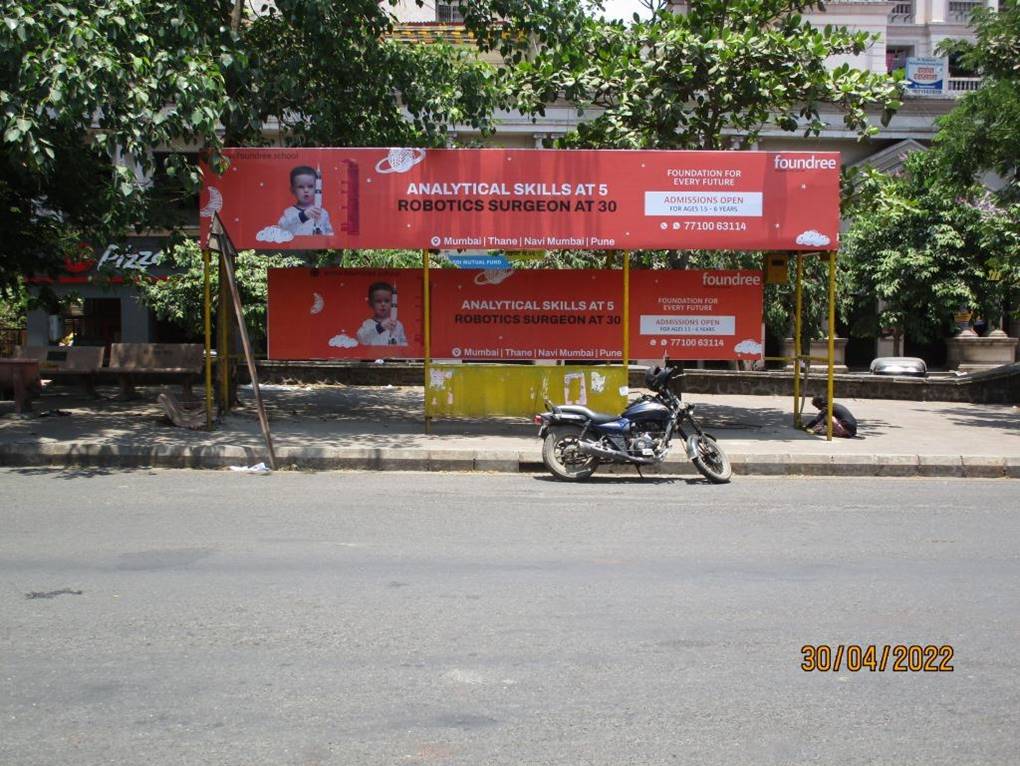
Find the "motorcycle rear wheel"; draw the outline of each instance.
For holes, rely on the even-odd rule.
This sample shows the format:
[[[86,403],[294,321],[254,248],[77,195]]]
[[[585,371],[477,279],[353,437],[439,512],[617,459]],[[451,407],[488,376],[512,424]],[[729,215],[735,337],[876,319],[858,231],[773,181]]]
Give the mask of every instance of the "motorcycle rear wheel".
[[[548,470],[557,478],[567,481],[582,481],[591,477],[598,465],[598,458],[582,453],[579,448],[580,426],[561,425],[550,428],[543,443],[543,462]]]
[[[691,436],[689,442],[693,456],[692,461],[697,470],[710,482],[719,484],[728,483],[732,475],[732,468],[727,456],[715,439],[707,434]]]

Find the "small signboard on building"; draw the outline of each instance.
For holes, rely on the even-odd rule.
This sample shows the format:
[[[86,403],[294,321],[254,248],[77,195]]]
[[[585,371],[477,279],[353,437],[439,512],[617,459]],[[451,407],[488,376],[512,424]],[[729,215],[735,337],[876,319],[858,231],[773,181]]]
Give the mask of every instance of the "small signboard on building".
[[[919,93],[944,93],[946,65],[946,60],[942,58],[922,57],[908,57],[906,61],[906,80],[908,89],[912,92]]]

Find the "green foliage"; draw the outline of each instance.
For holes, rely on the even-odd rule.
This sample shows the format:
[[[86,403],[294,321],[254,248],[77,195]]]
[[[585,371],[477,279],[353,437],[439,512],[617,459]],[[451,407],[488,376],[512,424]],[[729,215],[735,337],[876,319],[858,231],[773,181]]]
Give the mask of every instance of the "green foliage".
[[[471,50],[443,44],[409,44],[386,39],[394,22],[377,0],[314,2],[307,0],[282,0],[244,29],[243,43],[252,56],[252,88],[243,94],[261,120],[277,120],[288,143],[309,146],[445,146],[448,124],[461,123],[491,131],[491,114],[500,99],[494,68],[471,55]],[[259,140],[252,130],[247,139]]]
[[[178,142],[217,143],[217,122],[231,110],[225,78],[245,61],[225,21],[232,5],[226,0],[107,0],[99,5],[88,0],[57,2],[22,0],[5,3],[0,28],[0,125],[3,153],[0,159],[0,237],[4,247],[0,264],[0,290],[11,290],[18,275],[37,271],[53,273],[66,256],[75,254],[79,241],[110,242],[136,222],[147,191],[129,165],[145,171],[153,170],[152,149]]]
[[[843,241],[844,262],[848,286],[844,292],[846,309],[859,318],[852,329],[859,335],[875,335],[880,328],[896,328],[921,342],[941,337],[952,329],[952,314],[961,306],[969,306],[985,317],[997,320],[1007,308],[1010,294],[1020,282],[1020,204],[999,204],[980,186],[962,187],[940,172],[939,158],[931,153],[917,153],[908,158],[904,174],[886,179],[867,205],[858,210]]]
[[[166,279],[154,280],[141,277],[136,281],[142,298],[160,319],[172,322],[187,331],[199,336],[204,330],[204,274],[202,254],[196,242],[187,240],[164,250],[162,264],[176,271]],[[295,255],[273,255],[243,251],[236,257],[235,272],[246,324],[253,344],[264,349],[266,334],[267,272],[269,268],[305,265],[304,261]],[[218,270],[213,257],[211,269],[212,296],[216,296],[218,288]]]
[[[1002,3],[999,12],[979,8],[971,18],[977,41],[946,41],[938,52],[959,54],[961,65],[984,76],[981,89],[963,97],[949,114],[940,120],[931,152],[909,157],[904,174],[892,179],[874,173],[856,185],[850,212],[854,223],[843,241],[851,284],[844,305],[855,317],[853,328],[857,334],[873,334],[881,328],[894,328],[923,342],[952,331],[952,313],[966,305],[995,323],[1014,306],[1020,281],[1020,194],[1020,139],[1015,127],[1020,121],[1020,13],[1014,0]],[[983,172],[994,171],[1007,183],[994,194],[979,185]],[[878,304],[886,307],[876,314]]]
[[[524,107],[542,113],[542,105],[562,96],[582,109],[593,106],[603,110],[599,117],[583,123],[565,141],[565,145],[604,148],[724,149],[724,132],[736,131],[744,142],[753,142],[769,123],[785,131],[816,135],[826,126],[819,113],[822,105],[833,105],[842,113],[845,126],[863,136],[877,131],[868,121],[867,108],[881,108],[885,123],[899,106],[900,85],[894,78],[841,65],[830,71],[824,62],[832,55],[859,55],[874,41],[868,34],[835,27],[813,28],[799,14],[821,7],[821,3],[802,0],[692,0],[686,13],[675,13],[662,6],[647,20],[628,24],[586,19],[569,45],[544,50],[516,70],[516,87]]]
[[[64,258],[77,255],[81,241],[101,248],[146,227],[175,225],[169,203],[195,194],[200,180],[194,158],[171,154],[158,186],[147,183],[158,165],[155,153],[182,146],[196,146],[218,163],[220,147],[264,143],[263,126],[279,124],[283,142],[308,145],[444,145],[449,124],[465,124],[491,130],[493,108],[510,103],[505,83],[493,67],[474,57],[475,48],[400,43],[387,39],[394,23],[388,5],[374,0],[282,0],[258,5],[265,15],[255,15],[242,0],[8,0],[0,13],[0,243],[0,293],[15,289],[16,278],[27,273],[57,274]],[[577,0],[475,0],[467,10],[468,26],[483,48],[518,56],[537,40],[550,41],[569,32],[581,9]],[[241,22],[234,11],[250,14]]]
[[[0,295],[0,328],[25,328],[27,312],[29,308],[29,296],[23,280],[19,280],[10,292],[5,296]]]
[[[884,124],[901,104],[898,79],[841,65],[830,71],[825,65],[829,56],[861,54],[874,41],[869,35],[837,27],[812,28],[799,14],[822,7],[820,3],[801,0],[694,0],[688,4],[689,13],[676,13],[659,6],[650,19],[628,23],[586,19],[567,45],[549,49],[518,65],[513,77],[522,108],[542,113],[542,104],[564,97],[582,110],[592,106],[602,110],[601,116],[583,123],[561,143],[572,147],[692,149],[728,149],[726,135],[737,133],[745,145],[753,143],[768,126],[815,136],[825,127],[820,111],[823,105],[836,106],[846,127],[864,137],[878,131],[869,121],[867,109],[880,109]],[[761,268],[762,253],[656,251],[636,254],[634,262],[651,268]],[[804,303],[806,338],[823,336],[822,321],[827,311],[827,275],[825,259],[805,258]],[[765,292],[765,319],[768,332],[779,339],[788,336],[793,312],[793,281],[786,285],[768,285]]]
[[[980,72],[984,78],[980,89],[963,97],[951,113],[939,121],[939,132],[935,140],[935,153],[944,172],[950,175],[959,183],[972,183],[982,171],[993,170],[1008,183],[1000,194],[1005,199],[1020,200],[1020,133],[1015,129],[1020,122],[1020,8],[1015,0],[1000,3],[999,12],[983,8],[976,10],[972,19],[977,41],[946,41],[939,52],[960,54],[961,63],[970,70]]]

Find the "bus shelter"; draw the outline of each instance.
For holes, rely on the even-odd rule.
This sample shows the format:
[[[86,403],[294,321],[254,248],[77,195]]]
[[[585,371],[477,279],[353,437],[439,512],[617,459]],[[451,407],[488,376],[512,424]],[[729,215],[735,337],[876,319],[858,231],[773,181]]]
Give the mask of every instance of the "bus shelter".
[[[800,338],[802,257],[809,252],[829,254],[829,352],[826,361],[832,429],[835,254],[839,224],[839,154],[816,152],[762,152],[356,148],[225,149],[226,168],[220,174],[206,166],[201,201],[202,241],[218,252],[226,285],[234,285],[229,255],[238,249],[295,250],[404,248],[422,251],[421,270],[302,269],[270,271],[269,357],[277,359],[423,358],[426,416],[530,413],[543,398],[583,402],[594,408],[617,409],[625,398],[630,358],[713,359],[762,359],[762,271],[708,271],[630,270],[630,251],[652,249],[713,249],[793,252],[797,257],[796,337]],[[618,268],[579,271],[514,269],[506,258],[489,254],[554,249],[619,251]],[[462,251],[461,269],[430,269],[430,251]],[[799,422],[799,365],[811,358],[794,351],[795,422]],[[568,366],[520,366],[498,362],[576,361]],[[242,329],[242,336],[261,413],[255,367]],[[211,402],[211,372],[207,371],[207,402]]]

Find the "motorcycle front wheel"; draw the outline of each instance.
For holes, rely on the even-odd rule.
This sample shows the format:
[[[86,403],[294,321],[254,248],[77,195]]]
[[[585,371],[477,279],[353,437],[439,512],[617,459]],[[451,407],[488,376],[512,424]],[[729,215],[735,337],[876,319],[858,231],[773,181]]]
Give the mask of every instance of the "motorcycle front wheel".
[[[581,428],[577,426],[559,425],[550,428],[544,440],[542,453],[545,466],[555,477],[568,481],[580,481],[588,479],[595,471],[599,460],[595,457],[581,452],[579,448]]]
[[[692,461],[697,470],[710,482],[719,484],[729,482],[732,475],[731,465],[725,453],[713,437],[706,434],[691,436],[689,440],[690,450],[693,456]]]

